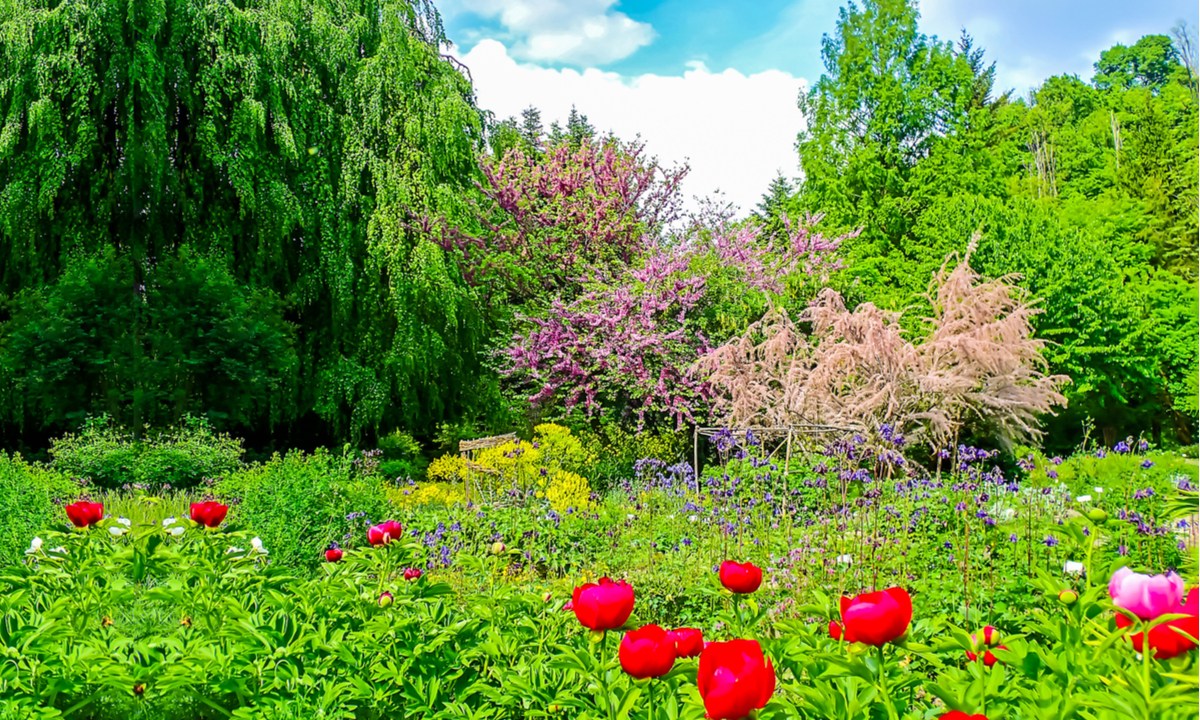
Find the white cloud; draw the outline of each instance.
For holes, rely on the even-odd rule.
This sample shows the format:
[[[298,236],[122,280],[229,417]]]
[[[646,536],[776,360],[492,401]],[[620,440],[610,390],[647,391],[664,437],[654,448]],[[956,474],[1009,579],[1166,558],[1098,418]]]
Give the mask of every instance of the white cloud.
[[[656,33],[649,24],[636,21],[625,14],[614,10],[615,0],[455,0],[442,9],[448,16],[466,12],[497,20],[504,29],[505,39],[510,40],[513,55],[519,59],[543,62],[559,62],[583,65],[601,65],[625,58],[654,39]]]
[[[546,68],[516,61],[500,42],[485,39],[459,58],[470,69],[480,106],[501,117],[516,116],[530,104],[542,110],[544,124],[564,120],[574,104],[600,132],[611,131],[625,140],[640,135],[650,153],[668,165],[688,161],[692,169],[683,187],[686,196],[708,195],[719,189],[745,212],[753,208],[778,171],[790,177],[798,174],[798,159],[793,143],[805,123],[795,101],[805,80],[777,70],[745,75],[732,69],[717,73],[697,62],[681,75],[647,74],[631,77],[591,68],[582,71]]]

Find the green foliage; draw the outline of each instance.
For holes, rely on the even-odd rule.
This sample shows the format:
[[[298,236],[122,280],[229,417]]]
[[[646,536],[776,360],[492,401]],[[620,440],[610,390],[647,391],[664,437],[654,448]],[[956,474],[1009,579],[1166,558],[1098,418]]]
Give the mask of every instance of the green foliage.
[[[379,475],[388,480],[392,480],[423,477],[429,461],[424,457],[421,446],[410,434],[397,430],[378,439],[377,447],[381,452],[378,469]]]
[[[475,407],[477,352],[486,333],[475,296],[427,233],[417,228],[428,214],[453,217],[464,207],[478,169],[483,127],[467,77],[441,54],[442,30],[437,12],[424,0],[254,0],[244,3],[174,0],[130,4],[121,0],[68,3],[16,0],[0,4],[0,76],[0,297],[21,296],[4,331],[17,386],[4,388],[3,415],[14,423],[58,422],[107,411],[135,425],[212,409],[214,421],[245,427],[294,418],[313,423],[324,437],[353,438],[396,427],[428,430]],[[229,272],[197,286],[185,272],[175,302],[135,303],[141,287],[152,294],[175,257]],[[87,295],[85,279],[101,261],[74,258],[110,258],[122,272]],[[22,364],[37,353],[37,329],[49,330],[50,367]],[[190,324],[181,304],[203,299],[199,325]],[[138,316],[160,314],[141,339]],[[165,356],[144,361],[147,343]],[[96,368],[119,368],[110,379]],[[155,362],[164,372],[142,375]],[[38,321],[41,307],[57,311]]]
[[[365,525],[387,520],[388,509],[383,485],[377,476],[361,474],[356,468],[350,455],[335,456],[325,451],[318,451],[310,455],[296,452],[275,456],[268,461],[231,474],[214,486],[213,491],[224,500],[236,503],[237,526],[253,530],[272,551],[273,561],[293,570],[311,570],[324,561],[322,552],[333,542],[349,547],[365,543]]]
[[[89,419],[78,433],[70,433],[52,441],[50,449],[51,465],[56,471],[75,477],[87,479],[101,487],[114,488],[126,485],[192,487],[207,479],[215,480],[240,468],[243,450],[241,441],[213,431],[207,422],[199,418],[186,418],[180,425],[142,437],[136,437],[107,416]]]
[[[23,460],[20,456],[9,456],[0,452],[0,507],[4,508],[4,516],[0,524],[0,555],[5,565],[19,557],[38,533],[64,521],[60,508],[60,502],[73,499],[80,488],[60,472]]]
[[[1101,90],[1143,87],[1158,91],[1178,73],[1183,71],[1178,52],[1171,39],[1165,35],[1146,35],[1129,47],[1119,44],[1102,52],[1099,60],[1095,64],[1096,74],[1092,82]]]
[[[204,415],[218,423],[244,425],[258,418],[270,424],[293,412],[287,400],[295,391],[296,358],[291,328],[284,320],[273,294],[241,287],[222,263],[186,251],[160,259],[152,269],[140,271],[131,256],[108,249],[98,255],[70,261],[60,279],[50,287],[26,290],[13,301],[13,318],[0,328],[0,370],[11,382],[4,389],[11,420],[57,430],[75,424],[92,409],[104,410],[120,422],[139,428],[142,424],[165,425],[178,422],[187,414]]]
[[[1109,440],[1145,426],[1185,444],[1196,434],[1196,351],[1197,109],[1193,82],[1170,38],[1151,34],[1131,47],[1117,46],[1102,53],[1093,85],[1070,76],[1050,77],[1024,102],[993,94],[994,70],[966,34],[955,48],[918,31],[916,4],[908,0],[875,0],[843,9],[836,32],[824,41],[825,74],[800,101],[808,126],[798,147],[805,176],[796,200],[803,209],[828,211],[834,227],[864,226],[862,235],[846,243],[846,298],[854,303],[870,301],[886,309],[927,308],[927,280],[950,253],[960,252],[977,230],[983,237],[971,263],[987,276],[1017,273],[1021,284],[1044,302],[1037,333],[1054,343],[1045,350],[1052,371],[1070,375],[1069,408],[1050,428],[1049,443],[1069,448],[1080,424],[1093,417]]]

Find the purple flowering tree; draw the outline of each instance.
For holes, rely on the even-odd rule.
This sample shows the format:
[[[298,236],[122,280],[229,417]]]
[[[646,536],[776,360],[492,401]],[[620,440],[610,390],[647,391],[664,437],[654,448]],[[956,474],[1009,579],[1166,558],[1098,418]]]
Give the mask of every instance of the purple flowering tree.
[[[529,401],[535,405],[559,403],[568,410],[581,409],[589,416],[608,414],[618,419],[635,419],[641,428],[649,418],[670,418],[679,426],[706,413],[711,388],[704,378],[690,372],[693,364],[712,349],[709,340],[722,304],[759,294],[768,305],[786,291],[793,275],[821,276],[838,266],[835,253],[843,238],[826,238],[807,225],[792,228],[784,242],[772,242],[757,225],[720,223],[714,228],[694,229],[669,247],[661,247],[640,265],[610,277],[599,273],[587,292],[570,303],[557,298],[544,316],[531,318],[507,350],[509,376],[530,390]]]
[[[583,279],[599,269],[612,274],[644,257],[665,225],[677,218],[680,205],[679,185],[688,168],[664,168],[645,155],[643,145],[610,139],[602,142],[586,140],[577,146],[565,141],[540,153],[527,153],[517,146],[500,157],[485,159],[482,164],[481,202],[476,203],[465,224],[444,229],[442,247],[458,256],[468,283],[503,293],[509,302],[519,303],[552,294],[574,297]]]

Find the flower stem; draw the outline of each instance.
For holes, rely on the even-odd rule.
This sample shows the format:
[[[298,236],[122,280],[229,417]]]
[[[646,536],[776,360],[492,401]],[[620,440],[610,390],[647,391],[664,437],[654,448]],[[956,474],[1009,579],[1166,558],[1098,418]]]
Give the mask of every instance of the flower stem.
[[[885,658],[883,646],[877,646],[879,661],[879,689],[887,711],[888,717],[892,720],[899,720],[897,712],[889,691],[887,678]]]
[[[1152,693],[1151,684],[1151,659],[1152,649],[1150,646],[1150,623],[1147,621],[1142,621],[1143,629],[1142,638],[1143,688],[1145,707],[1145,716],[1146,720],[1151,720],[1153,714],[1151,711]]]

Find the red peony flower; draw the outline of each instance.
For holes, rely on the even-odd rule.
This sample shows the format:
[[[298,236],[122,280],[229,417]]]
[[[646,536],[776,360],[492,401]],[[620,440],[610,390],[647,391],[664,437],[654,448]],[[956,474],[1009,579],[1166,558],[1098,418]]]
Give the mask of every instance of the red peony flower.
[[[988,720],[986,716],[982,714],[969,715],[963,711],[953,710],[939,716],[940,720]]]
[[[848,642],[861,642],[876,647],[894,641],[904,635],[912,619],[912,601],[906,590],[895,587],[881,591],[862,594],[852,598],[842,596],[841,605],[842,623],[830,622],[829,629],[831,637],[838,640],[844,639]]]
[[[335,547],[330,547],[325,551],[324,556],[327,562],[335,563],[341,561],[344,552],[339,548]]]
[[[406,581],[413,581],[422,577],[423,571],[418,568],[410,568],[405,569],[403,576]]]
[[[612,582],[608,577],[602,577],[598,584],[587,583],[574,589],[571,607],[581,624],[592,630],[603,631],[619,628],[627,621],[634,607],[634,593],[632,587],[625,581]]]
[[[377,546],[386,544],[391,541],[401,538],[403,533],[403,526],[398,522],[393,520],[389,520],[384,522],[370,527],[367,534],[368,542],[373,546]]]
[[[700,654],[697,678],[697,688],[706,708],[706,716],[711,720],[742,720],[753,710],[764,707],[774,692],[776,680],[772,663],[764,655],[758,642],[753,640],[738,639],[725,642],[709,642]]]
[[[727,560],[720,565],[719,576],[721,584],[730,591],[737,594],[747,594],[755,592],[760,586],[762,582],[762,570],[751,562],[739,563]]]
[[[1185,614],[1189,616],[1153,626],[1149,634],[1149,645],[1154,651],[1153,657],[1160,660],[1173,658],[1197,647],[1197,643],[1193,639],[1200,636],[1200,590],[1192,588],[1183,603],[1171,609],[1169,614]],[[1143,637],[1145,632],[1132,634],[1130,639],[1136,651],[1143,652]],[[1115,618],[1117,627],[1124,629],[1133,623],[1126,615],[1118,613]]]
[[[206,527],[215,528],[219,526],[225,519],[228,511],[228,506],[219,502],[211,501],[197,503],[192,503],[190,507],[190,516],[193,521]]]
[[[66,505],[64,509],[69,519],[76,527],[85,528],[97,523],[103,519],[104,513],[103,504],[84,501],[79,501],[69,505]]]
[[[668,633],[675,646],[676,658],[687,658],[699,656],[704,647],[704,643],[702,631],[694,628],[679,628]]]
[[[670,634],[657,625],[650,624],[624,634],[619,647],[618,656],[622,669],[631,676],[637,679],[658,678],[670,671],[676,658],[675,644]]]

